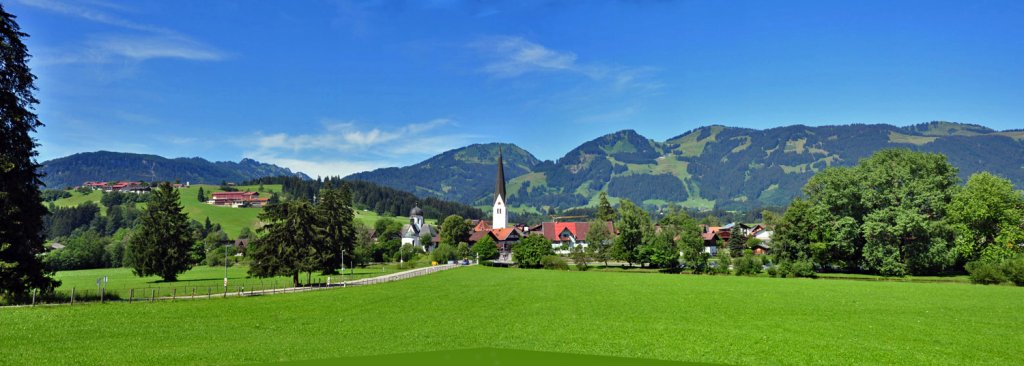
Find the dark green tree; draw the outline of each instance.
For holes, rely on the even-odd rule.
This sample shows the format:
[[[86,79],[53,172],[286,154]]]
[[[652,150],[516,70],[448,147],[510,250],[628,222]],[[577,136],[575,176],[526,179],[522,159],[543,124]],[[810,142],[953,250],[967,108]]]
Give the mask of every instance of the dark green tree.
[[[469,222],[460,216],[456,215],[449,215],[443,222],[440,230],[440,244],[447,244],[454,248],[460,242],[467,242],[472,228]]]
[[[179,192],[165,181],[152,194],[149,202],[139,221],[128,250],[135,275],[142,277],[153,275],[160,276],[165,281],[176,281],[177,275],[190,269],[194,263],[195,234],[181,205]]]
[[[597,210],[597,220],[602,221],[616,221],[617,215],[614,209],[608,201],[606,192],[601,191],[599,195],[599,202]]]
[[[551,242],[541,235],[530,235],[518,242],[513,248],[513,259],[521,268],[537,268],[541,266],[541,261],[544,256],[553,255],[554,252],[551,246]]]
[[[206,195],[202,186],[200,186],[198,191],[197,200],[202,203],[207,201],[207,199]]]
[[[323,239],[315,242],[318,246],[317,251],[320,270],[325,274],[335,274],[342,263],[342,251],[352,252],[355,247],[355,230],[353,224],[354,212],[351,206],[351,194],[344,184],[340,189],[324,189],[320,191],[317,206],[317,211],[319,219],[319,225],[324,235]],[[349,258],[348,266],[352,265],[351,259]]]
[[[478,254],[481,261],[488,260],[493,260],[499,257],[499,251],[495,241],[489,235],[483,237],[475,243],[472,250]]]
[[[60,283],[51,279],[37,256],[43,252],[43,217],[46,213],[39,191],[40,181],[39,165],[34,161],[37,145],[30,134],[43,125],[33,111],[38,101],[33,95],[35,78],[27,64],[30,56],[26,47],[20,40],[29,36],[21,31],[15,16],[9,13],[0,4],[0,43],[3,47],[0,53],[0,108],[0,301],[11,302],[25,298],[31,289],[50,290]]]
[[[318,219],[316,210],[309,202],[302,200],[293,200],[279,204],[266,207],[259,217],[266,225],[258,230],[259,236],[249,244],[248,255],[251,262],[249,270],[250,275],[258,277],[292,276],[294,286],[299,286],[299,273],[312,271],[319,264],[315,243],[323,238],[322,232],[317,225]]]
[[[730,237],[728,243],[730,255],[735,258],[743,256],[743,250],[746,249],[746,245],[747,237],[740,231],[739,227],[734,227],[730,233]]]

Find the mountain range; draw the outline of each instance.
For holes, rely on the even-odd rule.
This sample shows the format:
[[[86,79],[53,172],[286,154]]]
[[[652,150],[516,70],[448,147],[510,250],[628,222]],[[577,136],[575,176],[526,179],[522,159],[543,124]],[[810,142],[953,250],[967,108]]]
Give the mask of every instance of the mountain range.
[[[76,154],[43,162],[42,171],[45,175],[42,179],[47,188],[63,188],[81,185],[84,181],[105,181],[126,180],[149,181],[174,181],[211,184],[219,184],[223,182],[240,182],[268,176],[297,176],[304,179],[310,179],[307,175],[274,165],[262,163],[251,159],[244,159],[238,162],[211,162],[201,158],[180,158],[170,159],[154,155],[101,151]]]
[[[541,161],[527,151],[513,144],[477,144],[445,152],[414,165],[353,174],[345,178],[372,182],[424,196],[431,196],[481,207],[489,206],[493,198],[495,166],[499,148],[503,155],[510,204],[516,211],[538,212],[552,208],[562,209],[596,204],[597,192],[606,190],[611,198],[626,198],[650,207],[663,207],[671,203],[698,209],[748,210],[766,206],[783,206],[800,194],[802,187],[813,174],[831,166],[851,166],[880,149],[901,148],[945,154],[964,179],[977,171],[988,171],[1011,180],[1019,187],[1024,186],[1024,130],[997,131],[980,125],[946,122],[931,122],[904,127],[882,124],[861,124],[813,127],[797,125],[760,130],[713,125],[694,129],[663,141],[649,139],[632,130],[618,131],[582,144],[555,161]]]

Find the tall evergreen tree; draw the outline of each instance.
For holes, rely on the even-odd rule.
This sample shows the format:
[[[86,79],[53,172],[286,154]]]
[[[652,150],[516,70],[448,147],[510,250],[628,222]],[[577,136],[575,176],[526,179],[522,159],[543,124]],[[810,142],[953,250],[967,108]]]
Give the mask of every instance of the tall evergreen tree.
[[[170,183],[164,182],[152,194],[145,211],[139,219],[138,227],[130,242],[129,255],[133,264],[133,272],[138,276],[158,275],[165,281],[176,281],[177,275],[190,269],[194,263],[195,233],[180,203],[180,194]]]
[[[743,257],[743,250],[746,249],[746,243],[748,239],[741,231],[740,233],[740,228],[737,226],[732,229],[728,243],[729,248],[731,257]]]
[[[341,189],[322,189],[319,194],[317,208],[320,225],[324,236],[323,240],[317,241],[319,245],[318,251],[320,270],[326,274],[337,273],[336,270],[342,266],[342,251],[353,253],[355,238],[355,233],[353,223],[354,215],[351,205],[351,195],[347,187],[343,185]],[[353,265],[350,257],[347,266]]]
[[[36,144],[30,134],[43,125],[32,111],[38,101],[33,95],[35,78],[27,64],[30,55],[21,39],[29,36],[21,31],[15,16],[9,13],[0,4],[0,92],[0,301],[15,301],[27,295],[30,289],[50,290],[58,283],[49,277],[37,255],[43,251],[43,217],[46,213],[39,191],[40,180],[39,165],[34,161]]]
[[[207,200],[205,193],[204,188],[200,186],[198,192],[198,196],[197,198],[199,202],[206,202]]]
[[[249,274],[258,277],[270,277],[282,275],[291,276],[295,286],[299,286],[299,273],[313,270],[316,266],[316,242],[322,239],[322,232],[317,226],[317,214],[315,209],[309,202],[302,200],[291,200],[279,204],[267,206],[258,218],[268,224],[258,230],[261,235],[250,243],[248,254],[251,261]]]
[[[606,192],[601,191],[599,197],[599,203],[597,212],[597,216],[598,220],[603,221],[614,221],[617,215],[614,209],[608,201]]]

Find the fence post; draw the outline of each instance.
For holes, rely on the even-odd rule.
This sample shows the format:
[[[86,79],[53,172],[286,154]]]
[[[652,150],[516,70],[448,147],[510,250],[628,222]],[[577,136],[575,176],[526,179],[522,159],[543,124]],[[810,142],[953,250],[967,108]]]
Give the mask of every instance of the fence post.
[[[71,291],[71,305],[74,305],[75,292],[75,288],[73,287]]]
[[[191,293],[191,297],[194,301],[196,290],[196,289],[197,288],[193,287],[192,294]]]
[[[29,291],[32,293],[32,305],[34,308],[35,304],[36,298],[36,292],[38,292],[34,289],[33,289]]]
[[[133,303],[134,293],[134,288],[130,289],[130,297],[129,302],[130,304]]]
[[[212,295],[212,287],[208,287],[208,299],[210,299]]]
[[[176,288],[173,288],[172,291],[172,301],[176,300]]]
[[[152,289],[151,292],[151,302],[154,302],[155,300],[155,295],[156,289]]]

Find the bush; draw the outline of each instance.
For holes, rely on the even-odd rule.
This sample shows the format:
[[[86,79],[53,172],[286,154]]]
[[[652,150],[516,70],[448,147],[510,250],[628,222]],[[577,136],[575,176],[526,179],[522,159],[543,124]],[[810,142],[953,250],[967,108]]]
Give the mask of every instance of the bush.
[[[1024,256],[1018,256],[1004,262],[1003,270],[1008,280],[1018,286],[1024,286]]]
[[[439,263],[446,263],[450,260],[455,260],[457,256],[456,248],[450,244],[446,243],[442,243],[430,254],[433,260]]]
[[[761,273],[763,268],[761,259],[756,257],[748,249],[743,256],[733,260],[733,267],[736,275],[755,275]]]
[[[540,235],[530,235],[518,242],[513,249],[513,258],[520,267],[530,268],[543,267],[542,260],[545,256],[554,255],[550,242],[544,237]]]
[[[965,264],[965,269],[969,272],[969,276],[972,283],[989,285],[987,284],[998,284],[1007,280],[1002,267],[997,263],[989,261],[975,261]]]
[[[816,278],[817,276],[812,261],[808,259],[801,259],[797,260],[782,262],[777,269],[777,273],[779,277],[795,277]]]
[[[569,268],[568,263],[564,259],[559,256],[555,255],[546,255],[541,258],[541,265],[544,269],[559,270],[568,270]]]
[[[778,267],[775,265],[770,265],[767,269],[767,274],[770,276],[774,277],[778,277],[779,273]]]

